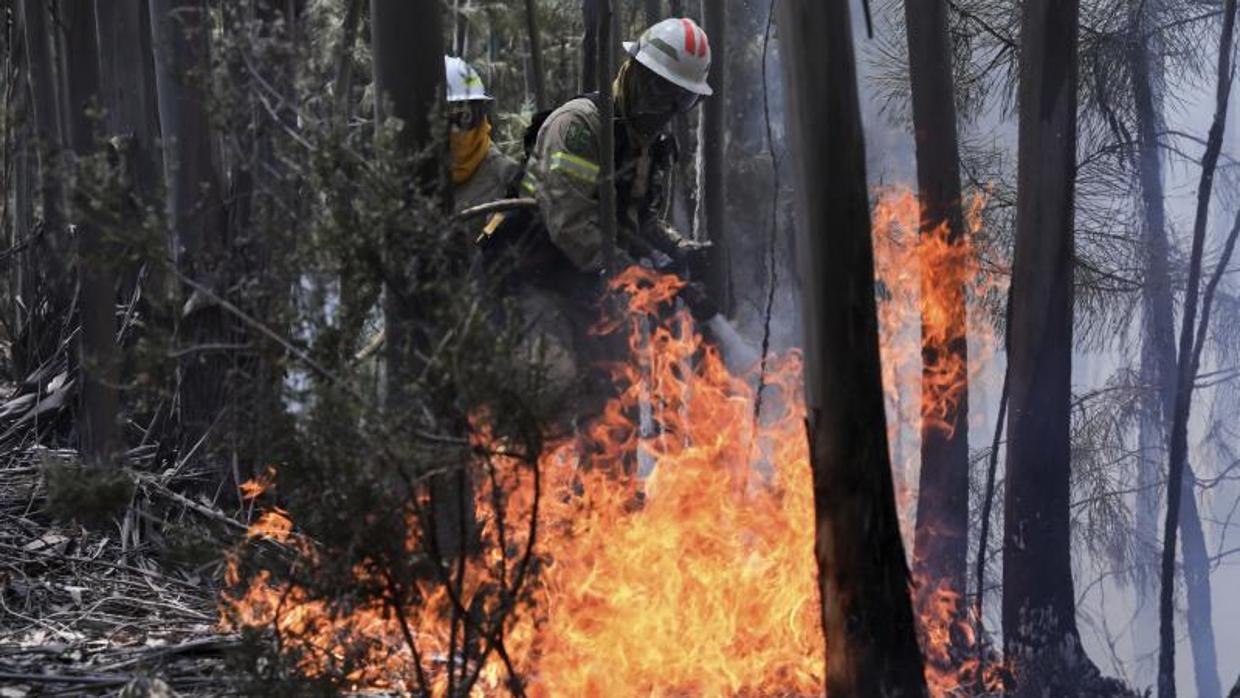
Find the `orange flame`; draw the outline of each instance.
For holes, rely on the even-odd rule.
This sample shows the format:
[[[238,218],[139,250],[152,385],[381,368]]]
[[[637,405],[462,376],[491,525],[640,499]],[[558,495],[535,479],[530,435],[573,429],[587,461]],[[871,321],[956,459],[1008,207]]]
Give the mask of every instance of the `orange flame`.
[[[985,197],[978,194],[967,204],[963,234],[951,241],[947,222],[924,234],[920,233],[921,207],[915,192],[900,186],[878,190],[874,216],[875,265],[880,289],[880,339],[892,456],[906,547],[911,551],[911,532],[916,510],[921,428],[938,429],[950,436],[957,427],[956,414],[971,385],[985,376],[997,348],[996,334],[976,305],[991,294],[1002,291],[1001,281],[981,268],[975,239],[981,228]],[[961,591],[949,588],[945,580],[916,579],[915,608],[919,616],[927,679],[932,695],[954,695],[963,688],[976,686],[981,639],[975,637],[973,622],[965,611]],[[995,689],[999,667],[987,665],[984,685]],[[957,347],[968,341],[969,360],[967,366]],[[976,425],[980,414],[970,415]]]
[[[825,644],[821,632],[815,562],[812,487],[803,422],[800,357],[796,352],[772,362],[764,418],[755,425],[752,381],[729,373],[715,348],[703,341],[688,313],[670,311],[668,304],[684,284],[678,279],[633,266],[612,284],[629,298],[627,317],[602,325],[600,331],[628,329],[629,361],[612,368],[618,394],[578,440],[553,445],[540,457],[538,568],[525,604],[506,627],[505,644],[530,696],[785,696],[822,694]],[[395,610],[376,600],[340,610],[263,571],[245,581],[234,561],[226,580],[240,591],[220,599],[226,627],[276,628],[284,647],[295,649],[299,670],[310,676],[345,673],[354,687],[414,690],[418,663]],[[512,551],[526,546],[535,493],[529,469],[502,454],[491,457],[492,477],[478,477],[478,516],[487,548],[468,563],[461,597],[472,599],[500,572],[511,577],[521,565]],[[427,583],[417,605],[401,606],[435,695],[447,694],[443,670],[453,650],[445,620],[453,603],[442,586]],[[885,252],[888,236],[876,233],[880,279],[901,294],[916,281],[916,265]],[[316,565],[313,547],[289,532],[287,514],[275,509],[257,522],[251,535],[292,542],[309,570]],[[473,695],[502,694],[508,669],[493,656],[482,670]],[[908,216],[906,209],[880,203],[875,230],[881,233]],[[933,696],[946,695],[960,685],[959,677],[937,677],[927,670]],[[959,635],[947,624],[933,631],[934,651],[946,651]],[[898,326],[902,311],[884,302],[884,332]],[[898,344],[884,337],[884,364],[899,367]],[[360,585],[374,581],[375,572],[362,562],[353,572]],[[885,375],[888,396],[899,398],[898,370]],[[638,415],[644,404],[652,414],[653,429],[642,430]],[[475,438],[499,451],[481,423]],[[491,506],[498,493],[505,499],[501,515]],[[495,545],[502,523],[509,545]],[[405,544],[412,554],[421,547],[412,539]],[[649,465],[635,477],[639,458]],[[934,399],[951,401],[951,390]]]

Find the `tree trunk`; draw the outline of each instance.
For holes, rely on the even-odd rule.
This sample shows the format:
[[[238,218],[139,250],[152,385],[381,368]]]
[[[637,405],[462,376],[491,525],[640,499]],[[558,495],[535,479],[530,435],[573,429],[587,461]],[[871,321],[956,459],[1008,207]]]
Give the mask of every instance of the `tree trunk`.
[[[923,352],[921,464],[913,559],[914,579],[927,592],[938,586],[962,595],[967,571],[969,478],[968,417],[967,311],[963,280],[965,259],[952,256],[948,263],[958,263],[957,268],[922,268],[923,311]],[[905,4],[922,237],[945,234],[948,244],[961,245],[966,233],[963,214],[951,50],[948,34],[947,3],[943,0],[905,0]],[[943,327],[933,327],[935,315],[949,318]],[[934,306],[927,302],[933,295]]]
[[[364,0],[346,0],[347,7],[341,30],[341,38],[336,50],[334,86],[333,91],[336,116],[340,124],[347,124],[351,115],[353,70],[352,65],[352,55],[358,32]]]
[[[909,578],[898,524],[885,424],[864,148],[848,9],[846,0],[782,1],[777,4],[785,78],[790,151],[795,157],[799,252],[806,282],[803,290],[806,343],[805,366],[807,421],[816,510],[816,556],[818,560],[823,631],[827,640],[826,693],[833,696],[924,696],[926,691],[908,591]]]
[[[34,148],[35,134],[31,109],[31,89],[28,78],[25,40],[22,33],[24,29],[20,21],[8,30],[11,37],[8,48],[13,66],[10,73],[13,77],[11,109],[13,120],[9,124],[16,125],[16,130],[11,134],[13,151],[12,175],[13,186],[12,235],[8,243],[13,246],[30,239],[34,232],[35,182],[37,175],[37,158]],[[13,302],[13,336],[25,336],[28,316],[26,288],[32,275],[33,262],[30,251],[26,250],[16,254],[11,266],[10,298]],[[28,375],[21,361],[21,353],[13,346],[14,373],[19,376]]]
[[[530,83],[534,96],[536,112],[547,108],[546,98],[545,77],[541,38],[537,10],[537,0],[526,0],[526,15],[528,39],[529,43],[531,76]]]
[[[228,286],[223,277],[228,246],[218,156],[207,109],[208,95],[203,79],[209,74],[210,28],[207,6],[200,0],[149,0],[157,96],[162,138],[167,210],[174,259],[181,273],[220,296]],[[221,351],[197,347],[226,344],[225,317],[218,305],[187,287],[183,291],[187,299],[180,318],[179,340],[188,350],[179,367],[179,418],[183,445],[192,444],[206,433],[225,407],[229,360]]]
[[[615,266],[615,255],[617,244],[617,197],[615,185],[615,117],[614,102],[611,87],[613,73],[612,56],[612,40],[615,35],[616,16],[613,10],[613,0],[594,0],[597,23],[596,27],[597,47],[596,81],[600,91],[599,107],[601,124],[600,149],[602,156],[599,192],[599,214],[603,237],[603,268],[605,274],[613,274],[619,271]]]
[[[646,26],[649,27],[664,19],[662,4],[661,0],[644,0],[643,9],[644,7],[644,18]],[[713,35],[710,35],[708,29],[708,34],[713,39]]]
[[[1203,157],[1181,330],[1176,377],[1176,395],[1169,446],[1169,465],[1166,514],[1161,561],[1159,678],[1158,698],[1172,698],[1176,695],[1174,654],[1175,648],[1174,623],[1174,579],[1176,542],[1185,490],[1184,482],[1187,477],[1187,429],[1199,353],[1194,343],[1205,240],[1216,167],[1220,155],[1230,95],[1232,75],[1231,57],[1235,26],[1236,0],[1225,0],[1218,62],[1216,108]],[[1186,528],[1185,547],[1186,570],[1190,556],[1200,565],[1200,550],[1189,550],[1197,547],[1196,541],[1191,541]],[[1213,679],[1217,696],[1217,669],[1196,666],[1201,679]],[[1208,583],[1208,571],[1203,581],[1190,572],[1188,582]],[[1209,324],[1208,307],[1200,320],[1203,329]]]
[[[74,217],[77,227],[77,269],[80,298],[81,333],[76,342],[82,381],[78,419],[81,455],[87,464],[96,467],[110,467],[116,464],[118,445],[116,424],[118,416],[117,372],[115,340],[115,271],[98,220],[93,220],[89,196],[84,192],[74,191]],[[79,160],[93,156],[96,150],[95,125],[90,113],[100,102],[100,58],[94,2],[62,3],[58,9],[61,44],[64,48],[71,143],[72,149]]]
[[[371,13],[377,124],[382,124],[388,114],[403,121],[398,143],[402,153],[412,157],[438,141],[437,157],[429,157],[418,163],[411,186],[422,197],[438,196],[438,205],[444,213],[452,210],[451,190],[447,180],[446,119],[433,105],[442,103],[444,84],[441,8],[437,0],[371,0]],[[418,259],[408,259],[386,273],[384,307],[386,338],[384,354],[387,376],[386,402],[394,414],[409,407],[412,398],[407,392],[419,369],[414,357],[423,343],[418,333]],[[467,474],[460,471],[431,477],[431,520],[439,553],[447,559],[460,557],[474,531]],[[403,231],[389,230],[388,251],[401,251]]]
[[[67,262],[71,253],[66,222],[66,193],[63,185],[65,134],[61,86],[53,44],[55,40],[50,9],[42,0],[20,0],[17,5],[23,30],[31,98],[30,110],[39,157],[43,233],[33,245],[27,258],[31,262],[22,298],[29,310],[22,346],[14,350],[16,366],[22,373],[38,365],[59,342],[51,330],[64,316],[71,304],[72,291]]]
[[[1002,614],[1006,651],[1019,672],[1018,696],[1079,696],[1098,673],[1082,650],[1076,623],[1069,514],[1071,466],[1070,420],[1073,332],[1074,197],[1076,149],[1078,0],[1031,0],[1024,4],[1020,53],[1018,194],[1010,335],[1010,407],[1008,433]]]
[[[140,202],[154,206],[161,176],[158,111],[150,29],[150,16],[146,0],[96,0],[101,66],[102,98],[107,110],[107,129],[110,137],[123,139],[128,160],[133,164],[132,181]]]
[[[720,312],[728,316],[732,313],[734,305],[727,240],[726,204],[727,200],[725,171],[726,147],[725,125],[727,100],[727,77],[725,71],[727,51],[727,13],[725,0],[706,0],[704,4],[705,30],[710,40],[713,55],[721,59],[714,62],[711,81],[715,93],[704,101],[701,117],[700,159],[701,163],[698,214],[698,238],[713,242],[708,262],[707,284]]]
[[[591,93],[600,89],[598,79],[599,45],[599,5],[602,0],[582,0],[582,8],[584,32],[582,43],[582,52],[581,93]]]
[[[1153,74],[1162,74],[1161,42],[1155,29],[1160,6],[1155,2],[1132,2],[1130,21],[1132,77],[1136,108],[1138,164],[1145,221],[1145,283],[1142,287],[1143,329],[1141,372],[1143,385],[1157,387],[1142,399],[1140,431],[1141,459],[1138,472],[1136,522],[1138,564],[1137,599],[1140,632],[1134,634],[1144,644],[1137,647],[1138,667],[1157,651],[1157,638],[1147,630],[1154,626],[1154,599],[1157,539],[1158,485],[1161,462],[1166,462],[1176,400],[1177,364],[1171,277],[1168,272],[1169,252],[1158,131],[1162,129],[1161,101],[1154,92]],[[1189,637],[1198,697],[1220,698],[1221,694],[1215,648],[1208,554],[1195,494],[1195,479],[1191,466],[1185,465],[1179,525],[1183,532],[1184,580],[1188,604]]]
[[[1138,628],[1152,628],[1155,623],[1156,554],[1157,546],[1156,520],[1161,463],[1166,461],[1177,392],[1177,360],[1174,333],[1174,305],[1168,268],[1169,252],[1158,132],[1162,129],[1161,100],[1155,93],[1155,75],[1162,75],[1161,41],[1154,28],[1160,9],[1159,2],[1132,2],[1130,13],[1130,60],[1138,135],[1138,166],[1144,214],[1145,278],[1142,293],[1144,331],[1140,370],[1144,386],[1157,386],[1142,399],[1139,431],[1141,458],[1139,463],[1136,526],[1138,565]],[[1217,698],[1221,695],[1212,621],[1209,561],[1195,495],[1195,477],[1186,463],[1180,525],[1184,533],[1183,551],[1190,640],[1193,653],[1197,694],[1203,698]],[[1152,633],[1139,632],[1134,634],[1147,644],[1137,647],[1138,665],[1146,664],[1156,651],[1157,641]]]

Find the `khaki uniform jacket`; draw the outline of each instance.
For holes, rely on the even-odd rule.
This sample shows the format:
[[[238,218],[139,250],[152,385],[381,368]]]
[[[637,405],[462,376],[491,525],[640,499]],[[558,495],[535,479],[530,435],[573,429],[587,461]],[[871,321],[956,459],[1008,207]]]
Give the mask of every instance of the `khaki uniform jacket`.
[[[580,271],[595,272],[601,269],[603,260],[603,234],[598,220],[599,200],[598,183],[601,170],[601,116],[593,100],[583,97],[568,102],[552,113],[541,128],[522,183],[522,195],[535,197],[551,241]],[[661,248],[674,247],[684,241],[659,219],[656,210],[662,207],[657,192],[667,190],[648,146],[641,146],[628,152],[617,165],[617,177],[619,197],[617,203],[621,233],[637,234]]]
[[[490,150],[478,167],[473,176],[465,182],[456,186],[454,190],[454,205],[457,212],[471,207],[506,198],[509,186],[519,170],[519,164],[492,145]]]

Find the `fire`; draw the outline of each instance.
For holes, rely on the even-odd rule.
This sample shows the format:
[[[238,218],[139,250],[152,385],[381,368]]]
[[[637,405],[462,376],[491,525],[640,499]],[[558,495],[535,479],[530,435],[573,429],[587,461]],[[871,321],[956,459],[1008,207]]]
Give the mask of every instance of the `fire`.
[[[507,628],[505,644],[532,696],[698,695],[703,696],[817,695],[822,689],[824,643],[820,628],[813,543],[813,503],[800,393],[800,360],[796,353],[775,361],[768,377],[768,410],[761,425],[753,425],[754,390],[750,382],[729,372],[715,349],[704,342],[686,311],[672,312],[670,303],[684,282],[636,266],[619,275],[613,285],[629,299],[628,315],[599,329],[629,332],[630,361],[611,368],[619,391],[583,440],[556,444],[540,458],[538,566],[528,605]],[[354,608],[344,615],[293,585],[280,584],[264,573],[245,583],[234,566],[229,582],[244,589],[222,601],[230,626],[275,627],[285,645],[296,644],[304,673],[318,675],[342,665],[353,644],[371,647],[347,678],[357,686],[413,688],[417,665],[395,614],[381,606]],[[490,546],[470,567],[462,597],[472,598],[497,568],[514,575],[520,565],[507,553],[528,543],[526,521],[536,504],[532,480],[514,460],[500,464],[498,479],[483,478],[477,497],[483,540],[496,542],[498,520],[492,509],[496,486],[507,496],[504,515],[510,546]],[[448,655],[449,639],[444,618],[451,601],[438,585],[427,584],[423,603],[405,609],[427,672]],[[256,523],[250,536],[288,541],[287,514],[273,509]],[[502,692],[507,669],[493,656],[478,678],[475,695]],[[654,430],[643,432],[637,418],[642,402],[653,405]],[[633,476],[639,455],[654,465],[646,478]],[[436,696],[447,693],[443,677],[432,677]],[[372,575],[362,564],[355,574],[364,582]]]
[[[601,325],[600,332],[627,331],[630,358],[612,368],[618,394],[579,438],[554,444],[539,457],[537,473],[490,436],[480,415],[473,438],[488,453],[475,495],[483,552],[468,560],[459,590],[430,579],[392,599],[337,606],[265,571],[246,579],[234,563],[226,580],[235,591],[222,595],[224,626],[275,629],[282,648],[306,676],[344,676],[350,687],[415,691],[424,680],[436,697],[468,685],[470,695],[502,695],[514,671],[529,696],[821,696],[825,652],[816,579],[811,475],[804,432],[800,358],[795,352],[771,362],[763,420],[755,425],[753,377],[732,375],[685,311],[674,311],[671,304],[683,281],[635,266],[619,275],[612,286],[629,300],[626,316]],[[492,591],[498,581],[525,585],[502,628],[503,646],[488,637],[482,661],[472,665],[460,657],[449,619],[457,607],[477,608],[487,618],[512,601]],[[875,217],[880,278],[896,296],[917,283],[917,264],[884,252],[891,227],[913,214],[884,198]],[[314,570],[318,557],[314,543],[299,536],[287,512],[272,508],[255,523],[250,538],[279,543],[294,551],[300,569]],[[974,642],[952,612],[933,628],[931,653]],[[900,397],[898,344],[883,341],[888,398]],[[390,584],[367,560],[352,572],[359,586]],[[940,677],[927,670],[933,696],[946,695],[962,683],[956,677]],[[891,303],[881,303],[884,329],[897,326],[901,310]],[[947,380],[931,401],[947,405],[958,396]],[[272,476],[243,490],[256,498],[271,485]],[[405,542],[411,556],[423,547],[416,538]],[[654,426],[641,425],[643,407]],[[537,538],[532,542],[530,522],[537,520]]]
[[[958,240],[950,241],[947,222],[924,235],[920,233],[921,205],[914,191],[901,187],[889,187],[876,192],[874,235],[876,273],[880,289],[879,315],[884,387],[887,399],[889,435],[906,547],[911,553],[913,523],[916,510],[922,425],[951,434],[956,427],[954,417],[970,386],[985,378],[997,346],[994,331],[978,308],[979,302],[1003,288],[997,278],[981,269],[976,240],[981,229],[985,196],[974,196],[965,209],[966,228]],[[914,607],[919,616],[927,681],[933,695],[946,696],[976,685],[982,646],[963,602],[962,590],[951,589],[945,580],[915,579]],[[984,687],[998,688],[1000,668],[991,663],[984,668]],[[953,348],[968,341],[968,366]]]

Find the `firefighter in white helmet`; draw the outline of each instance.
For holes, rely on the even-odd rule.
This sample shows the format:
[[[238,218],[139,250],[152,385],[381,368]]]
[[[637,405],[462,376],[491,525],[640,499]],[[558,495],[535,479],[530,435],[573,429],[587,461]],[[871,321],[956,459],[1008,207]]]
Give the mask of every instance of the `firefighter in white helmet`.
[[[624,43],[629,58],[624,61],[611,88],[615,104],[615,152],[618,223],[624,240],[642,242],[674,258],[690,257],[705,246],[677,234],[661,217],[677,148],[668,128],[674,116],[688,112],[713,91],[707,82],[712,53],[707,35],[692,19],[666,19],[645,31],[637,41]],[[580,271],[591,272],[600,269],[604,257],[602,232],[598,222],[598,183],[602,158],[600,139],[603,127],[596,98],[579,97],[556,109],[542,125],[521,186],[527,195],[535,196],[551,241]],[[642,257],[646,251],[629,247],[626,251]]]
[[[479,204],[503,198],[511,181],[519,169],[519,165],[496,148],[491,139],[490,111],[494,100],[486,91],[482,78],[468,63],[458,57],[444,56],[449,121],[455,208],[459,211]]]
[[[691,19],[667,19],[646,30],[637,41],[624,44],[628,55],[611,86],[616,115],[615,124],[603,124],[596,96],[577,97],[550,113],[538,129],[520,186],[522,196],[536,198],[544,233],[526,247],[523,257],[513,265],[518,303],[540,330],[536,335],[540,349],[549,358],[551,382],[572,387],[574,414],[593,414],[613,389],[608,375],[591,367],[624,354],[623,339],[592,336],[587,331],[597,323],[605,242],[599,222],[599,182],[603,157],[615,158],[619,248],[615,252],[620,267],[635,258],[663,255],[688,265],[706,246],[680,235],[662,219],[677,152],[668,128],[674,116],[688,112],[713,91],[707,82],[712,53],[706,33]],[[710,300],[698,290],[688,298],[697,317],[714,315]],[[601,153],[602,129],[612,127],[615,137],[615,153]]]

